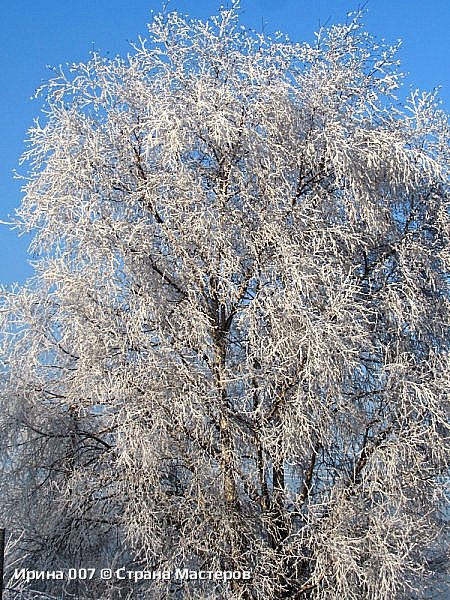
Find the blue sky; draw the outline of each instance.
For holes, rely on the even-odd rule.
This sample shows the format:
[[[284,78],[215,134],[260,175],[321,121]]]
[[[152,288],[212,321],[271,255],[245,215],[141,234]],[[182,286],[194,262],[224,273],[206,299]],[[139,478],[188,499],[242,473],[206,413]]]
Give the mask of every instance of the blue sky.
[[[12,172],[18,165],[18,160],[25,147],[26,131],[40,111],[40,101],[30,100],[35,88],[51,74],[46,65],[56,65],[87,59],[92,48],[111,55],[126,54],[130,49],[128,41],[146,34],[146,26],[152,10],[159,11],[163,0],[3,0],[0,24],[0,62],[3,78],[0,106],[0,220],[7,220],[21,201],[20,182],[12,178]],[[403,71],[409,73],[404,85],[426,89],[442,86],[441,95],[444,110],[450,110],[450,78],[449,59],[450,3],[446,0],[434,0],[427,2],[420,0],[368,0],[365,4],[367,12],[365,20],[367,29],[376,36],[393,43],[399,38],[404,41],[400,54]],[[365,3],[352,0],[241,0],[242,24],[270,33],[277,30],[285,31],[293,41],[311,41],[319,26],[344,21],[347,12]],[[0,224],[0,284],[9,284],[15,281],[22,282],[33,273],[27,262],[28,239],[17,237],[17,233]],[[196,17],[205,18],[216,11],[220,4],[226,5],[226,0],[171,0],[168,7]]]

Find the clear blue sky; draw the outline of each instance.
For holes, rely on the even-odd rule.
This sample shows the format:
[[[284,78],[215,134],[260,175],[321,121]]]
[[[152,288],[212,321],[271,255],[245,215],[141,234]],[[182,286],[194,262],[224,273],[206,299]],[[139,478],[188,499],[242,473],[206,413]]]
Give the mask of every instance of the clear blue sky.
[[[21,201],[20,183],[12,178],[12,173],[24,148],[26,132],[34,117],[39,114],[40,103],[30,99],[36,87],[51,75],[46,65],[57,65],[67,62],[86,60],[94,42],[95,48],[111,55],[124,54],[130,49],[127,40],[136,40],[139,34],[145,35],[151,9],[158,11],[162,4],[162,0],[3,0],[0,23],[0,61],[3,77],[0,99],[0,130],[2,134],[0,145],[0,220],[7,220]],[[441,96],[445,110],[450,110],[450,71],[449,67],[450,45],[450,2],[446,0],[367,0],[366,28],[373,34],[390,42],[402,39],[404,44],[400,54],[403,71],[409,73],[405,85],[427,89],[442,85]],[[294,41],[312,40],[314,31],[321,25],[342,22],[347,12],[365,3],[355,0],[241,0],[242,22],[260,31],[263,23],[266,32],[282,30]],[[22,282],[33,273],[27,262],[27,248],[29,241],[8,230],[6,226],[0,224],[0,285],[16,281]],[[169,7],[196,17],[205,18],[216,11],[220,4],[226,5],[226,0],[171,0]]]

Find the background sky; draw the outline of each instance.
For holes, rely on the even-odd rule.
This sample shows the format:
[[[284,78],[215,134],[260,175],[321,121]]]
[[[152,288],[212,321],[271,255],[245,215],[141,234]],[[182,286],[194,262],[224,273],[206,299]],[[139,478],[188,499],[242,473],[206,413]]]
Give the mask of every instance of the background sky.
[[[145,36],[151,10],[159,11],[164,0],[2,0],[0,26],[0,63],[3,79],[0,97],[0,220],[7,221],[21,201],[20,182],[13,178],[13,169],[19,169],[18,160],[25,148],[26,131],[40,112],[40,100],[31,100],[34,90],[52,74],[46,65],[57,66],[64,63],[88,60],[91,49],[112,55],[125,54],[130,50],[129,41]],[[370,0],[363,2],[352,0],[241,0],[242,24],[270,33],[279,30],[288,34],[292,41],[312,41],[314,33],[321,26],[344,21],[347,13],[365,4],[367,30],[377,37],[393,43],[398,39],[404,40],[400,55],[403,71],[408,73],[405,83],[406,92],[409,87],[431,90],[440,85],[443,108],[450,112],[450,71],[449,67],[450,45],[450,2],[446,0]],[[24,282],[33,272],[27,261],[29,238],[21,237],[5,225],[0,225],[0,284],[7,285],[17,281]],[[220,4],[228,5],[226,0],[171,0],[168,8],[204,19],[216,12]]]

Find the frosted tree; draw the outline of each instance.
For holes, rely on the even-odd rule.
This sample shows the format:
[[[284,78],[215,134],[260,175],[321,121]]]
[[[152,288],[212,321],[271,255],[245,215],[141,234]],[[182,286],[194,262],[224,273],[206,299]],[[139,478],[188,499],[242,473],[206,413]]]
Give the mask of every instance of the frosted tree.
[[[441,557],[448,471],[449,277],[448,123],[433,94],[414,93],[404,105],[395,97],[400,84],[396,48],[377,43],[362,28],[359,15],[319,33],[314,45],[298,44],[249,32],[239,25],[237,5],[204,23],[174,13],[156,16],[149,27],[150,41],[141,40],[126,59],[93,58],[59,73],[44,87],[45,117],[30,130],[29,148],[24,158],[30,169],[17,219],[22,229],[34,232],[35,277],[24,288],[3,293],[3,314],[2,511],[8,526],[22,536],[18,545],[33,565],[127,566],[151,570],[251,571],[251,580],[177,579],[135,583],[134,598],[224,599],[391,600],[421,594]],[[119,583],[93,591],[86,582],[85,597],[123,598]]]

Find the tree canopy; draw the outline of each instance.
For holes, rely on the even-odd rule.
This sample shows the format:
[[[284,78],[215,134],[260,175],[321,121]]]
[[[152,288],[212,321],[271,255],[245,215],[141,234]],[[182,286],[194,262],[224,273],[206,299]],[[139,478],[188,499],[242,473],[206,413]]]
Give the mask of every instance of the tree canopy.
[[[134,598],[390,600],[423,592],[441,558],[445,482],[448,476],[449,300],[449,126],[434,94],[414,92],[405,103],[396,98],[401,82],[395,48],[375,41],[362,27],[360,14],[320,32],[312,46],[260,35],[240,27],[237,5],[202,23],[175,13],[156,15],[149,26],[150,40],[141,40],[127,58],[105,58],[94,52],[89,61],[63,69],[43,87],[45,119],[32,127],[24,160],[29,169],[17,223],[34,234],[35,277],[23,288],[2,292],[2,314],[1,511],[7,528],[19,538],[10,559],[30,568],[103,567],[171,571],[171,580],[117,581],[60,582],[81,598]],[[250,579],[176,579],[175,570],[250,573]],[[56,589],[56,582],[40,582],[43,589]]]

